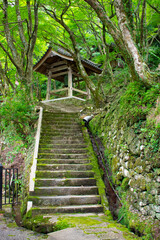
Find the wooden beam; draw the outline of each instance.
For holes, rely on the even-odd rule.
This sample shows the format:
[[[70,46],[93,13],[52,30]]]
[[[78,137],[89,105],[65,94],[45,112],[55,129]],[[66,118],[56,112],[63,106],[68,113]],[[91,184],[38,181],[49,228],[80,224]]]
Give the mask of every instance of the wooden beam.
[[[35,71],[43,64],[44,64],[45,60],[48,58],[49,58],[50,53],[52,52],[52,48],[50,47],[45,55],[33,68],[34,72]]]
[[[52,68],[56,66],[59,66],[67,63],[66,62],[65,60],[63,61],[61,61],[53,63],[50,65],[49,63],[49,67]]]
[[[87,95],[88,95],[88,93],[78,89],[72,87],[72,91],[73,90],[82,94]]]
[[[51,78],[52,72],[49,72],[47,85],[47,89],[46,100],[49,100],[50,98],[51,84]]]
[[[57,93],[52,93],[52,95],[57,96],[60,98],[64,96],[65,97],[67,95],[63,94],[62,95]]]
[[[59,76],[64,75],[68,73],[68,71],[64,71],[66,72],[62,72],[55,74],[52,75],[52,78],[58,77]]]
[[[50,94],[53,94],[59,92],[68,90],[67,86],[66,88],[63,88],[55,90],[50,91]]]
[[[68,66],[66,65],[62,65],[62,66],[51,69],[52,73],[66,69],[68,69]]]

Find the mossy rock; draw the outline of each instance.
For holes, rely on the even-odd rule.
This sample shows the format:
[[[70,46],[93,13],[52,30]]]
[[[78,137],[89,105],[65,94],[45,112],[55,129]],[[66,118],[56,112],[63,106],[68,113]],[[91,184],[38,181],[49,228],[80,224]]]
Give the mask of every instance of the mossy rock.
[[[37,232],[46,234],[52,232],[64,229],[70,227],[72,227],[72,224],[67,222],[65,219],[60,218],[56,221],[55,222],[51,222],[50,219],[52,217],[45,217],[45,218],[41,215],[40,215],[33,217],[28,217],[31,215],[29,213],[29,216],[27,214],[23,220],[23,226],[30,230],[35,231]]]
[[[41,233],[45,233],[45,234],[53,231],[53,226],[54,224],[50,222],[49,223],[49,218],[44,218],[44,217],[40,215],[41,216],[36,216],[32,218],[27,215],[23,221],[23,226],[30,230],[35,231]]]

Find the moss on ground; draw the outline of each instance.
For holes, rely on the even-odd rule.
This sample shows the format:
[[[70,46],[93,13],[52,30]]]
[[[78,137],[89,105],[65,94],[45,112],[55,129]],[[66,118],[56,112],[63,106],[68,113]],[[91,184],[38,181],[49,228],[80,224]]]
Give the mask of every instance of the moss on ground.
[[[7,227],[12,228],[17,227],[17,224],[15,222],[11,222],[7,224]]]
[[[44,217],[43,215],[39,215],[32,217],[31,218],[30,213],[28,216],[27,214],[23,220],[23,226],[30,230],[35,231],[41,233],[48,233],[64,229],[70,227],[72,227],[72,223],[70,223],[66,220],[68,219],[61,218],[61,217],[55,222],[54,223],[50,221],[51,217]]]
[[[117,233],[116,229],[121,231],[126,240],[132,240],[134,239],[141,240],[142,238],[135,235],[131,232],[130,233],[129,229],[122,225],[117,223],[117,222],[112,220],[109,214],[108,216],[105,215],[101,216],[93,215],[94,216],[82,217],[75,217],[77,216],[65,217],[64,215],[63,219],[72,224],[72,226],[76,227],[77,226],[81,228],[85,233],[89,233],[87,231],[87,229],[97,229],[96,233],[94,230],[94,234],[98,235],[102,233],[106,233],[100,229],[108,228],[113,228],[114,233],[116,231]],[[105,227],[104,225],[105,223],[106,225]],[[102,226],[103,223],[103,227]]]

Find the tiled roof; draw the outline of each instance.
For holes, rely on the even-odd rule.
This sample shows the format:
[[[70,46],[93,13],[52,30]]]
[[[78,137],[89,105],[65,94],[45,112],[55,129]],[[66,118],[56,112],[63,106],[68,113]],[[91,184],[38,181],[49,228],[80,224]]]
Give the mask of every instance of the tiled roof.
[[[54,49],[52,52],[53,56],[56,56],[56,52],[65,56],[68,57],[72,58],[72,55],[67,51],[62,48],[58,48],[58,49],[54,51]],[[101,65],[96,64],[89,60],[82,58],[81,57],[82,61],[83,62],[95,68],[100,71],[102,71],[102,69],[98,67]],[[34,66],[34,68],[37,64],[37,63],[41,61],[42,58],[43,60],[43,58],[51,47],[49,47],[43,55],[37,62]]]

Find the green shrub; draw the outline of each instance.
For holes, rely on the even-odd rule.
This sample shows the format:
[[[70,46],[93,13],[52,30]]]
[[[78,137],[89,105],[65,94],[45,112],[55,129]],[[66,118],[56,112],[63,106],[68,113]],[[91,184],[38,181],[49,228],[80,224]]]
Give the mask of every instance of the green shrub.
[[[142,84],[144,83],[136,82],[132,82],[130,83],[129,83],[125,92],[121,97],[120,100],[120,108],[119,115],[124,118],[131,124],[132,124],[139,121],[140,120],[146,119],[146,116],[154,105],[159,94],[160,86],[159,84],[155,85],[148,89]]]
[[[30,133],[32,132],[36,118],[37,118],[34,110],[34,106],[27,98],[24,93],[20,93],[13,96],[9,96],[4,99],[4,101],[1,105],[0,111],[0,115],[1,123],[0,121],[1,127],[1,131],[5,132],[15,139],[15,138],[23,141],[23,143],[30,143],[31,139],[30,138]]]

